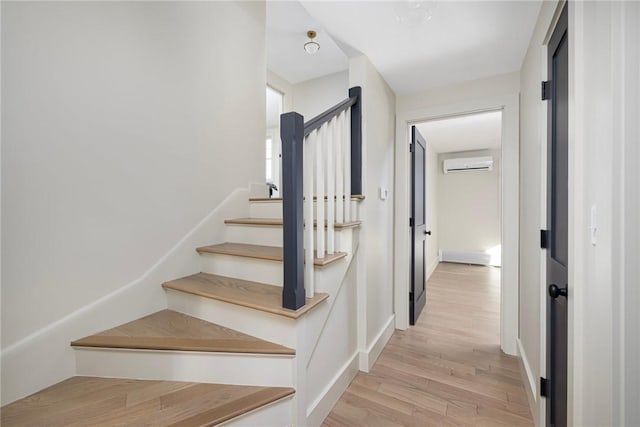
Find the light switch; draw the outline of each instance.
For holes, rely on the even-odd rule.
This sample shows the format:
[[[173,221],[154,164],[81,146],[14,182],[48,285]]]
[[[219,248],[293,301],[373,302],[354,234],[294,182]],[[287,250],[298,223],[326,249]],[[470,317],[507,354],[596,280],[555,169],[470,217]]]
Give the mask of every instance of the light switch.
[[[388,189],[381,187],[379,189],[379,196],[380,200],[386,200],[388,197]]]
[[[590,227],[589,225],[590,233],[590,240],[592,245],[596,247],[597,241],[597,212],[596,205],[592,205],[591,207],[590,214]]]

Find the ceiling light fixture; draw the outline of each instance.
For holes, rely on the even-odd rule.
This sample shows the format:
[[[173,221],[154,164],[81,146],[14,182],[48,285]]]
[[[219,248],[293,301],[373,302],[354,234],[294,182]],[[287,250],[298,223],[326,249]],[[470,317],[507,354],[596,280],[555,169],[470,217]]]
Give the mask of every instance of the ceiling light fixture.
[[[410,29],[414,29],[420,27],[432,18],[434,9],[438,3],[434,0],[405,0],[394,3],[395,15],[397,22]]]
[[[320,45],[313,39],[317,36],[316,31],[311,30],[307,31],[307,36],[310,40],[304,44],[304,49],[307,53],[311,54],[315,54],[320,49]]]

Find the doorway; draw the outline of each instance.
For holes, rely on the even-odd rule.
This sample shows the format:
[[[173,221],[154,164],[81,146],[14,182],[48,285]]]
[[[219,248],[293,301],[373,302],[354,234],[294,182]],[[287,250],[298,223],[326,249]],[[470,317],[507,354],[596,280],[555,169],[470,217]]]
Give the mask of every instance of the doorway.
[[[438,276],[442,276],[445,270],[450,273],[447,280],[464,279],[455,275],[457,271],[469,273],[469,292],[484,292],[500,296],[501,236],[501,138],[502,128],[502,110],[433,119],[415,124],[411,126],[412,186],[411,209],[412,237],[410,311],[410,324],[414,325],[430,293],[425,291],[425,284],[429,287],[429,279],[435,271],[442,270]],[[499,343],[499,318],[496,324],[486,328],[489,335],[495,335],[486,344]],[[492,313],[500,313],[499,303],[496,299],[496,307],[488,307]],[[476,274],[473,266],[490,266],[495,270],[479,268]],[[470,277],[482,277],[481,284],[476,284]],[[459,270],[459,265],[470,266]],[[431,305],[427,302],[427,312]],[[461,283],[463,290],[466,283]],[[452,264],[446,266],[439,263]]]
[[[441,105],[398,113],[396,125],[395,176],[395,191],[396,195],[395,216],[394,285],[396,324],[396,329],[406,329],[410,322],[409,310],[410,305],[409,297],[411,278],[411,264],[407,261],[411,256],[411,236],[407,226],[410,215],[411,186],[410,179],[410,153],[408,148],[412,125],[426,122],[490,112],[501,111],[500,182],[499,202],[498,206],[500,221],[500,295],[500,349],[511,356],[517,354],[518,310],[518,186],[519,142],[518,135],[519,99],[517,94],[512,95],[492,96],[470,100],[449,105]],[[427,260],[427,276],[432,271]],[[432,226],[427,215],[427,227]],[[434,235],[438,232],[432,229]]]

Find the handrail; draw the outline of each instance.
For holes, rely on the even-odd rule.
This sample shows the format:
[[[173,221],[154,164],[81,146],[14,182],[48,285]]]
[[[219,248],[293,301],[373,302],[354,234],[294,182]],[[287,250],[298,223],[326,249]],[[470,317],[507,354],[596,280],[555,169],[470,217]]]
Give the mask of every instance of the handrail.
[[[282,180],[283,220],[283,288],[282,299],[284,308],[296,310],[305,305],[307,297],[304,284],[304,258],[303,177],[303,155],[305,139],[315,131],[321,129],[323,125],[350,109],[349,117],[344,119],[349,121],[350,136],[348,134],[350,147],[346,158],[350,160],[350,173],[346,182],[350,182],[350,194],[362,194],[362,91],[360,87],[349,88],[348,98],[305,123],[303,116],[295,112],[282,114],[280,128],[282,147]],[[313,255],[313,246],[306,249]],[[321,145],[315,145],[316,150]]]
[[[362,149],[361,145],[362,139],[362,132],[361,121],[362,113],[361,109],[362,101],[361,102],[362,91],[361,87],[357,86],[349,89],[349,98],[346,99],[306,122],[304,125],[304,138],[341,113],[351,107],[351,169],[352,173],[351,186],[351,194],[362,194]]]
[[[311,119],[304,124],[304,136],[306,137],[314,131],[318,129],[324,124],[358,102],[358,96],[352,96],[339,103],[322,113]]]

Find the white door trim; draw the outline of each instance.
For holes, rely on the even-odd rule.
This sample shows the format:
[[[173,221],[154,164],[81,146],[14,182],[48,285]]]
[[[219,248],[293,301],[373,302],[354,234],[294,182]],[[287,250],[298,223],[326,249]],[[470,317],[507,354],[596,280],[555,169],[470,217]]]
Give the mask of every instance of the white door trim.
[[[518,321],[519,251],[519,93],[514,94],[476,99],[456,104],[438,106],[398,113],[396,123],[395,166],[395,202],[394,247],[394,305],[397,329],[406,329],[409,325],[409,303],[408,299],[410,278],[409,264],[410,244],[408,220],[409,216],[410,188],[409,127],[413,123],[444,117],[483,111],[502,110],[502,157],[501,180],[502,195],[501,222],[502,265],[501,284],[501,348],[505,353],[515,355],[517,351]]]

